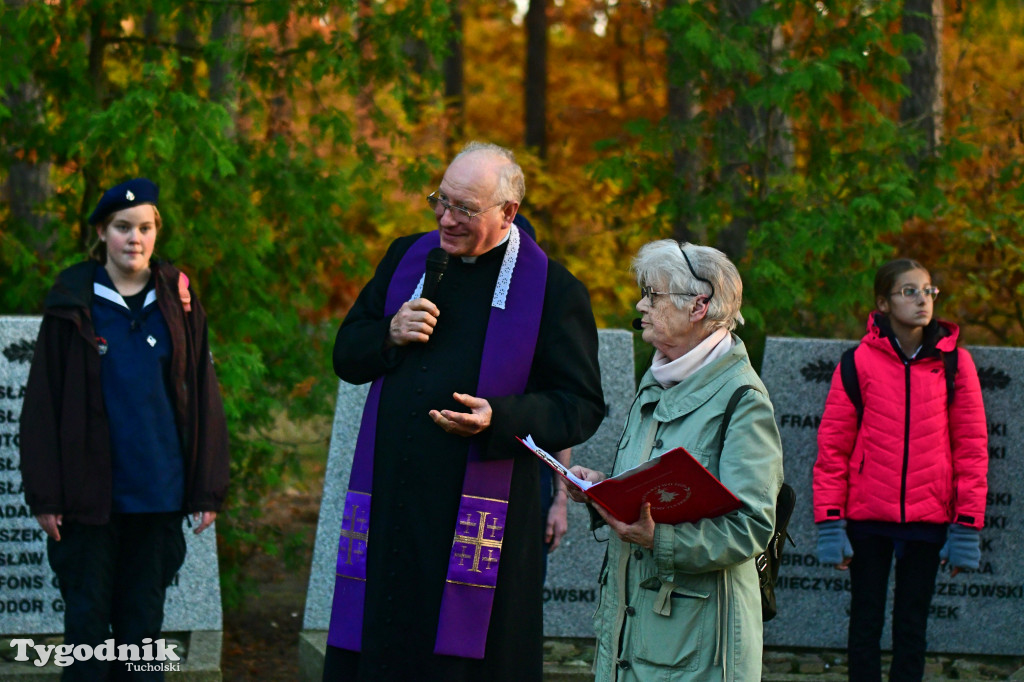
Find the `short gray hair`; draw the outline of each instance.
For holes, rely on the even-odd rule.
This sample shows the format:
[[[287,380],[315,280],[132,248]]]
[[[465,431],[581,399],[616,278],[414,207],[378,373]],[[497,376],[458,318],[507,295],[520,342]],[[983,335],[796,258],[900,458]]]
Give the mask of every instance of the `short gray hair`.
[[[500,166],[494,195],[491,200],[496,203],[512,201],[521,204],[525,194],[525,181],[523,171],[516,161],[514,154],[511,150],[492,143],[476,141],[469,141],[456,156],[453,161],[471,153],[483,152],[507,161]]]
[[[710,301],[704,323],[709,330],[724,328],[731,331],[744,322],[740,309],[742,304],[742,282],[738,270],[725,254],[714,248],[666,239],[648,243],[641,248],[632,262],[632,269],[640,286],[650,285],[671,292],[705,294],[712,294],[711,286],[693,275],[687,263],[687,257],[695,273],[701,278],[710,281],[714,293]],[[669,297],[678,309],[683,310],[692,297],[674,295]]]

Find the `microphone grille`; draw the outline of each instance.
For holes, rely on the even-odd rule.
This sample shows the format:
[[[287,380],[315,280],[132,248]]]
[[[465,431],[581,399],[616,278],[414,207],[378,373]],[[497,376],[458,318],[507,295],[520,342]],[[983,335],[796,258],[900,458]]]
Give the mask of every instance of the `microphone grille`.
[[[437,247],[430,250],[427,256],[426,263],[426,269],[430,271],[439,272],[445,272],[449,259],[449,254],[443,248]]]

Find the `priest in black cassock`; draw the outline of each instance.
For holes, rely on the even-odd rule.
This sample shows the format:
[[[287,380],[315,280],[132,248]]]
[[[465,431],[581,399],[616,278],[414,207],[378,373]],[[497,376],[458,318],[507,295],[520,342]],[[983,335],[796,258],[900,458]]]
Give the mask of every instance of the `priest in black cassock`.
[[[525,191],[523,175],[511,152],[492,144],[470,143],[450,164],[438,189],[428,197],[439,229],[396,239],[339,329],[333,353],[336,375],[351,383],[372,382],[362,418],[340,532],[337,570],[324,680],[521,682],[542,679],[542,525],[537,460],[515,437],[530,435],[549,452],[585,442],[595,431],[604,415],[596,329],[586,287],[563,267],[551,260],[512,223]]]

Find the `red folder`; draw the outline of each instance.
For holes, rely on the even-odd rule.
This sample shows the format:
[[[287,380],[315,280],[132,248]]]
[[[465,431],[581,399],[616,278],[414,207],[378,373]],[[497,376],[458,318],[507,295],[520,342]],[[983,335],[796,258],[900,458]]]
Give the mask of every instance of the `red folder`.
[[[614,517],[627,524],[638,521],[643,503],[650,502],[652,518],[657,523],[675,524],[719,516],[742,507],[741,502],[686,450],[678,447],[618,475],[595,484],[591,484],[576,477],[556,459],[533,442],[532,437],[518,439],[571,485],[611,513]]]

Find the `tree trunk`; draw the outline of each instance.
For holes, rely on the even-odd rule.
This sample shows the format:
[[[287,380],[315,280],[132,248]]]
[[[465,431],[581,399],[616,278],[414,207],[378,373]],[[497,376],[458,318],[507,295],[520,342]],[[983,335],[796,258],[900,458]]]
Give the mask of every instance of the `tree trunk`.
[[[238,88],[237,59],[242,39],[240,34],[241,18],[238,10],[234,5],[226,0],[221,0],[224,6],[216,15],[211,28],[210,37],[214,52],[209,60],[210,100],[221,104],[231,114],[232,120],[230,127],[225,133],[230,138],[234,138],[237,127],[238,101]]]
[[[149,62],[157,62],[160,58],[161,52],[155,43],[159,37],[160,23],[160,15],[154,10],[150,10],[145,15],[143,21],[143,34],[147,42],[143,54],[144,61]]]
[[[942,87],[941,70],[941,46],[942,0],[905,0],[902,18],[903,34],[919,36],[924,46],[905,55],[910,67],[903,80],[910,93],[901,102],[900,119],[905,125],[919,132],[923,139],[924,144],[919,153],[907,159],[913,169],[917,169],[923,159],[934,153],[941,137]]]
[[[289,90],[289,82],[288,75],[290,70],[287,64],[280,64],[274,79],[273,91],[268,108],[267,139],[282,137],[289,139],[293,138],[293,106]],[[277,24],[277,29],[279,48],[283,53],[290,50],[294,43],[294,36],[290,19],[284,19]],[[358,110],[365,113],[369,106],[364,100],[367,96],[365,87],[357,103]],[[370,49],[364,45],[364,50]]]
[[[771,172],[780,165],[780,160],[774,158],[781,125],[781,115],[775,111],[735,101],[722,111],[717,122],[717,147],[720,172],[719,179],[733,207],[730,222],[717,234],[715,246],[737,262],[746,252],[747,236],[755,224],[747,208],[759,193],[766,191],[766,181]],[[720,0],[718,13],[724,33],[732,33],[738,27],[749,27],[765,71],[774,67],[773,47],[774,32],[770,29],[753,27],[751,19],[764,0]],[[742,91],[750,74],[739,72],[726,75],[718,86],[720,90]]]
[[[10,111],[11,117],[4,126],[0,144],[9,161],[6,181],[0,189],[9,208],[12,225],[19,231],[23,228],[27,230],[25,242],[30,245],[40,259],[47,258],[55,236],[45,231],[51,216],[46,210],[46,204],[54,193],[50,178],[51,162],[37,158],[35,150],[24,147],[23,141],[31,138],[30,130],[43,122],[43,93],[31,77],[22,83],[10,84],[2,101],[3,106]],[[25,0],[6,0],[7,11],[16,11],[25,4]],[[24,63],[25,55],[14,55],[11,60],[23,63],[7,65],[16,73]],[[0,24],[0,41],[12,41],[8,28]]]
[[[197,46],[197,41],[195,27],[196,19],[194,11],[186,5],[181,9],[176,40],[179,45],[188,52]],[[179,81],[182,91],[187,94],[192,94],[196,93],[195,80],[195,60],[182,58],[179,61]]]
[[[677,36],[670,30],[666,37],[667,119],[673,134],[674,145],[670,152],[673,159],[675,186],[671,191],[674,200],[675,212],[672,225],[674,238],[680,241],[699,242],[701,234],[700,226],[692,221],[690,214],[695,205],[699,190],[698,183],[699,156],[697,150],[688,146],[687,133],[694,116],[694,107],[690,81],[687,79],[689,68],[676,48]],[[669,11],[687,0],[666,0],[665,12]]]
[[[547,30],[546,0],[530,0],[529,7],[525,17],[526,39],[526,52],[524,82],[524,110],[525,146],[535,148],[540,159],[546,158],[546,95],[547,73]]]
[[[448,54],[443,63],[445,105],[448,122],[446,134],[446,147],[450,158],[456,144],[463,136],[465,120],[464,82],[463,29],[463,17],[459,0],[451,0],[450,5],[451,26],[449,32]]]
[[[771,170],[791,170],[795,163],[795,150],[793,140],[793,121],[780,110],[774,108],[769,114],[770,137],[766,144],[769,151],[767,167]],[[768,67],[776,71],[781,68],[776,59],[776,55],[784,55],[789,48],[787,44],[781,27],[777,26],[772,29],[771,48],[772,61]]]
[[[105,16],[97,9],[92,11],[90,19],[90,28],[87,41],[89,47],[88,58],[88,66],[89,82],[92,88],[97,109],[101,109],[107,96],[106,77],[104,69],[104,59],[106,40],[104,33],[105,27]],[[87,157],[80,160],[84,184],[79,213],[82,217],[79,235],[79,244],[83,253],[87,252],[93,238],[91,226],[87,222],[87,217],[98,200],[101,192],[101,179],[94,159]]]
[[[51,162],[37,158],[34,149],[29,149],[20,144],[22,140],[30,139],[29,130],[43,122],[43,94],[34,81],[30,80],[9,88],[7,95],[3,98],[3,104],[12,114],[4,136],[4,154],[11,159],[6,182],[3,187],[3,194],[9,208],[13,224],[19,228],[25,227],[25,241],[40,259],[45,259],[53,246],[55,235],[46,229],[53,216],[46,209],[47,202],[53,197],[53,188],[50,178]]]
[[[614,12],[610,2],[606,2],[605,10],[613,29],[613,42],[615,49],[614,69],[616,85],[617,103],[624,108],[627,102],[625,58],[626,47],[621,12],[616,4]]]

